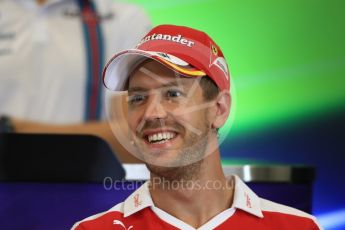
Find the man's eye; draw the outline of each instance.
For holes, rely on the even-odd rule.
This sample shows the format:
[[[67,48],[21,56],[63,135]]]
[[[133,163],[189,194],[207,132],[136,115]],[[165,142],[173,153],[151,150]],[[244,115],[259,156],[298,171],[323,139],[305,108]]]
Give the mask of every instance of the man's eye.
[[[168,90],[166,96],[170,98],[180,97],[182,94],[180,91],[176,90]]]
[[[133,95],[129,97],[129,104],[139,103],[140,102],[144,100],[145,98],[145,96],[143,95]]]

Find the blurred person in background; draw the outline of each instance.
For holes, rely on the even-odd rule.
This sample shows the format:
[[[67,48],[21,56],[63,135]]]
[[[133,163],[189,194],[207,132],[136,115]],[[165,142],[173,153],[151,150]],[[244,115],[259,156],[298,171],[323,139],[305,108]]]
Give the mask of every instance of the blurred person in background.
[[[141,8],[135,5],[106,0],[1,0],[0,5],[0,132],[37,133],[56,133],[91,134],[99,136],[105,139],[123,162],[132,162],[136,159],[130,154],[124,154],[125,151],[114,137],[105,119],[104,111],[103,88],[101,82],[101,73],[104,63],[112,54],[133,46],[151,27],[150,19]]]

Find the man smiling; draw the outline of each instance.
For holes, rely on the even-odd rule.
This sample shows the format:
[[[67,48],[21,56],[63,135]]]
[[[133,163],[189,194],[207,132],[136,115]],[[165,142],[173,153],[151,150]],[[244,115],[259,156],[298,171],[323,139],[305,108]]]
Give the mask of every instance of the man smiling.
[[[199,85],[199,79],[194,79],[180,75],[171,70],[154,60],[149,59],[143,62],[129,79],[129,87],[128,91],[129,97],[128,109],[129,125],[131,131],[133,131],[133,139],[140,155],[152,170],[155,165],[162,166],[163,170],[168,170],[172,167],[188,165],[189,169],[191,163],[195,163],[199,164],[205,154],[208,141],[212,131],[210,122],[208,117],[211,111],[216,109],[216,103],[208,104],[207,108],[199,109],[199,106],[205,103],[202,89]],[[195,108],[194,111],[188,111],[188,108]]]
[[[320,229],[314,217],[295,209],[271,202],[260,198],[252,191],[236,176],[226,177],[222,171],[218,139],[218,129],[224,125],[229,115],[231,106],[230,85],[230,77],[225,59],[218,45],[205,33],[191,28],[171,25],[161,25],[151,30],[136,48],[119,53],[109,62],[104,71],[104,82],[107,88],[116,91],[128,91],[127,110],[129,134],[135,155],[144,161],[150,171],[150,179],[123,202],[103,213],[85,219],[75,224],[73,229],[271,229]],[[181,37],[193,42],[191,46],[169,40],[146,39],[154,34],[162,34],[162,36]]]

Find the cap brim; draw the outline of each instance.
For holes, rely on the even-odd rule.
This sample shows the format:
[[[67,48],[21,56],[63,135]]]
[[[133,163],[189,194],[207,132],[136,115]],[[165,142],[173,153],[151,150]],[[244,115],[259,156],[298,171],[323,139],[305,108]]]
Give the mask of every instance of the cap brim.
[[[132,71],[141,63],[145,60],[149,58],[155,60],[169,68],[179,73],[188,77],[195,77],[204,76],[207,74],[203,71],[193,67],[183,60],[173,55],[160,52],[145,51],[134,49],[130,49],[117,54],[108,62],[103,71],[103,82],[106,88],[115,91],[122,91],[126,90],[125,86],[128,78]]]

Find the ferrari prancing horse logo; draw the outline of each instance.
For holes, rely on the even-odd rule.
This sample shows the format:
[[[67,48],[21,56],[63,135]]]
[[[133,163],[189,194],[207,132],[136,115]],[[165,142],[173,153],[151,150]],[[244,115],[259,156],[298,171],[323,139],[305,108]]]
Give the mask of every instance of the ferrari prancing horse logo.
[[[212,43],[211,47],[213,54],[217,56],[218,54],[218,50]]]

